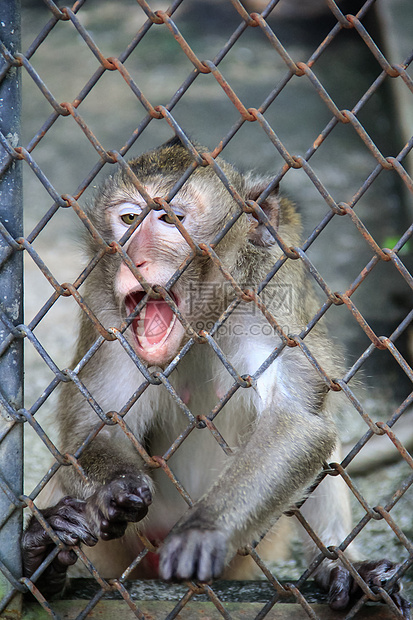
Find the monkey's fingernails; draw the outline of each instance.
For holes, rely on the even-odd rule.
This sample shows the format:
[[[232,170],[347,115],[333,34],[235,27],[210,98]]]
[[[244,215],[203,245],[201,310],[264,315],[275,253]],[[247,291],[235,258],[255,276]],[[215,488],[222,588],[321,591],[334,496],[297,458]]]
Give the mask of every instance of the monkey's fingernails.
[[[89,532],[83,536],[82,537],[81,539],[83,543],[90,547],[95,545],[98,541],[98,537]]]
[[[64,538],[60,534],[60,538],[68,545],[74,546],[82,543],[86,544],[88,546],[92,546],[96,544],[99,539],[89,531],[89,529],[78,527],[74,532],[70,532],[66,534]]]
[[[101,519],[100,527],[101,531],[101,532],[105,532],[105,531],[109,530],[110,526],[110,522],[106,519]]]
[[[71,544],[75,545],[79,543],[79,536],[76,534],[78,533],[70,532],[68,535],[69,540],[71,541],[66,544]]]

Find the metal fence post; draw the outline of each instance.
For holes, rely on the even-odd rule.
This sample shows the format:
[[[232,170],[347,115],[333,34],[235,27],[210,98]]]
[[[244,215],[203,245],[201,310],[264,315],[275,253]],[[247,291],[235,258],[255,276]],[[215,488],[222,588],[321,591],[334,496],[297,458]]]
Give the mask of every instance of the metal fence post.
[[[11,414],[22,407],[23,391],[23,343],[21,338],[13,338],[10,332],[12,325],[19,325],[23,319],[22,303],[23,285],[23,253],[12,249],[9,235],[15,239],[23,235],[22,216],[22,191],[21,164],[17,159],[9,163],[10,156],[4,147],[0,147],[0,168],[3,172],[0,177],[0,224],[5,227],[0,229],[0,285],[0,411],[0,499],[0,609],[2,618],[17,618],[21,616],[21,595],[12,596],[16,591],[13,587],[21,575],[20,538],[22,523],[22,511],[15,508],[17,498],[23,493],[23,425],[15,420]],[[3,73],[9,64],[7,55],[20,51],[20,0],[0,0],[0,40],[4,46],[0,60],[0,75],[4,78],[0,81],[0,130],[4,139],[13,147],[18,146],[20,134],[21,85],[19,68],[11,66],[3,77]]]

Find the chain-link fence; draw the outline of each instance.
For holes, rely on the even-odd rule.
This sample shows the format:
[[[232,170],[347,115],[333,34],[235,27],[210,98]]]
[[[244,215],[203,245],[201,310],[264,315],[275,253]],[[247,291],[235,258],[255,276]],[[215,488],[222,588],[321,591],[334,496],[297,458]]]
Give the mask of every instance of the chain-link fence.
[[[0,569],[2,577],[2,617],[23,617],[22,594],[33,593],[28,606],[42,608],[53,617],[84,617],[102,610],[103,600],[116,594],[133,617],[174,617],[179,613],[202,614],[193,601],[204,595],[218,617],[238,617],[239,611],[227,605],[224,586],[189,581],[172,591],[158,581],[154,588],[178,599],[156,609],[139,600],[130,579],[153,557],[167,532],[149,535],[151,521],[162,522],[153,505],[137,534],[141,547],[129,565],[116,576],[100,571],[86,547],[74,546],[78,567],[95,581],[88,600],[54,601],[42,595],[42,575],[65,547],[38,508],[62,469],[73,470],[88,484],[83,457],[113,425],[124,440],[125,450],[138,454],[161,488],[168,486],[183,499],[181,508],[194,505],[189,482],[199,463],[195,452],[182,476],[174,470],[174,457],[196,435],[227,456],[232,454],[224,422],[233,401],[240,410],[263,376],[290,349],[296,349],[340,403],[346,453],[341,463],[326,463],[321,478],[341,477],[353,497],[353,528],[332,547],[309,521],[304,508],[313,497],[289,511],[286,521],[302,525],[318,549],[313,559],[277,560],[252,538],[238,557],[249,556],[254,577],[260,579],[258,602],[243,606],[253,617],[264,618],[293,600],[293,614],[322,618],[326,609],[315,603],[306,586],[322,564],[337,558],[361,590],[346,612],[351,619],[369,602],[385,603],[369,611],[404,617],[392,592],[413,561],[410,487],[412,480],[410,417],[411,393],[411,196],[413,189],[409,156],[413,143],[408,123],[413,84],[409,69],[413,57],[403,24],[411,12],[406,2],[321,2],[267,1],[153,2],[75,2],[72,7],[50,1],[23,4],[23,45],[20,40],[19,4],[4,0],[1,6],[1,119],[0,324],[1,490]],[[148,215],[161,208],[186,244],[187,255],[163,286],[154,287],[127,252],[131,236]],[[169,203],[202,169],[214,177],[238,210],[211,238],[192,236]],[[249,291],[220,258],[219,246],[243,214],[260,222],[281,253]],[[186,344],[171,361],[159,367],[144,363],[127,338],[147,301],[163,299],[187,334]],[[89,207],[98,185],[118,167],[148,205],[121,240],[105,236]],[[117,325],[105,322],[84,290],[101,267],[111,261],[124,266],[148,295],[138,300]],[[128,160],[174,136],[178,137],[191,157],[183,175],[155,202]],[[133,393],[125,393],[123,402],[106,407],[105,388],[89,390],[83,378],[102,350],[117,347],[136,371]],[[258,318],[257,348],[264,329],[277,338],[272,351],[261,359],[251,350],[248,372],[219,345],[219,338],[243,304]],[[294,262],[301,263],[320,300],[303,328],[295,332],[279,321],[288,314],[290,288],[278,289],[276,304],[267,285]],[[155,440],[130,429],[148,390],[159,390],[179,419],[174,436],[157,453]],[[62,384],[71,384],[73,401],[83,398],[90,423],[86,434],[66,453],[56,435],[56,413]],[[287,242],[262,206],[278,185],[299,202],[305,235],[300,246]],[[49,533],[53,547],[31,576],[23,576],[19,552],[23,510],[25,506]],[[186,357],[203,348],[214,354],[219,372],[227,378],[211,406],[193,395],[216,377],[195,377],[194,385],[177,386]],[[211,284],[187,293],[192,306],[202,306],[207,320],[199,324],[180,310],[173,288],[200,257],[216,268],[224,285]],[[355,539],[363,555],[372,560],[388,555],[399,565],[389,581],[380,585],[365,581],[344,553]],[[245,201],[227,169],[215,160],[220,156],[241,168],[265,173],[265,188]],[[333,374],[320,349],[314,354],[311,339],[325,317],[338,346]],[[86,346],[72,359],[79,312],[85,315],[90,326]],[[92,237],[94,252],[83,265],[78,240]],[[22,266],[24,257],[27,295],[24,321],[22,310]],[[24,179],[26,232],[22,227],[22,174]],[[374,464],[370,476],[357,478],[356,463],[362,471]],[[225,311],[216,313],[213,305],[225,296]],[[23,341],[26,359],[25,398],[23,402]],[[23,494],[23,426],[25,430],[25,490]],[[396,461],[394,468],[380,469],[387,457]],[[20,124],[21,78],[25,95]],[[220,475],[221,460],[209,465]],[[231,339],[242,339],[246,334],[233,332]]]

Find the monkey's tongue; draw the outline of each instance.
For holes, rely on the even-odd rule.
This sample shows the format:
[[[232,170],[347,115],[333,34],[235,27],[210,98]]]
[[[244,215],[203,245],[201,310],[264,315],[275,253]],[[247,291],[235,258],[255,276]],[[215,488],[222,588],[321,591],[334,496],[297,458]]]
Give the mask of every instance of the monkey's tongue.
[[[159,344],[165,340],[173,327],[175,316],[173,312],[166,302],[162,300],[149,300],[136,319],[136,335],[140,344],[144,349]]]

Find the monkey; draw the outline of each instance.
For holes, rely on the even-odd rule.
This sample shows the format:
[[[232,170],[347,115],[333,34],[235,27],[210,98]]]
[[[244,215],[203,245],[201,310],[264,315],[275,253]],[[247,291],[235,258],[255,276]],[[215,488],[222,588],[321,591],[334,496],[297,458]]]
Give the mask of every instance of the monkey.
[[[340,365],[324,325],[320,321],[308,327],[319,306],[309,275],[294,249],[301,244],[301,219],[292,202],[281,196],[271,180],[252,173],[242,174],[220,157],[195,166],[193,155],[178,137],[134,159],[106,180],[86,213],[97,234],[88,235],[86,243],[90,261],[102,250],[101,240],[123,251],[103,252],[82,285],[81,294],[89,312],[81,314],[78,343],[73,366],[80,369],[62,386],[57,414],[62,454],[76,455],[79,468],[61,466],[49,484],[50,490],[43,516],[68,548],[59,552],[36,583],[44,594],[59,594],[64,587],[66,570],[78,559],[72,548],[79,543],[104,577],[119,577],[143,549],[136,528],[151,541],[160,541],[159,555],[148,553],[131,575],[175,581],[192,580],[208,582],[220,577],[252,577],[251,563],[235,552],[258,539],[305,496],[326,463],[340,453],[336,427],[337,396],[325,378],[340,374]],[[301,506],[301,513],[327,547],[338,546],[351,530],[349,499],[341,477],[327,476]],[[345,609],[356,587],[348,570],[337,560],[325,558],[314,572],[316,578],[328,591],[332,609]],[[55,545],[33,516],[22,537],[25,574],[30,577]],[[398,565],[388,560],[356,564],[370,585],[382,585],[396,573]],[[150,469],[138,444],[173,473],[181,493],[172,484],[161,467]],[[405,618],[409,617],[409,604],[401,595],[398,581],[390,594]],[[305,550],[310,561],[320,552],[308,535],[303,534]],[[130,440],[112,415],[119,411],[134,439]],[[92,316],[115,338],[99,338]],[[350,545],[347,553],[350,560],[358,560]]]

